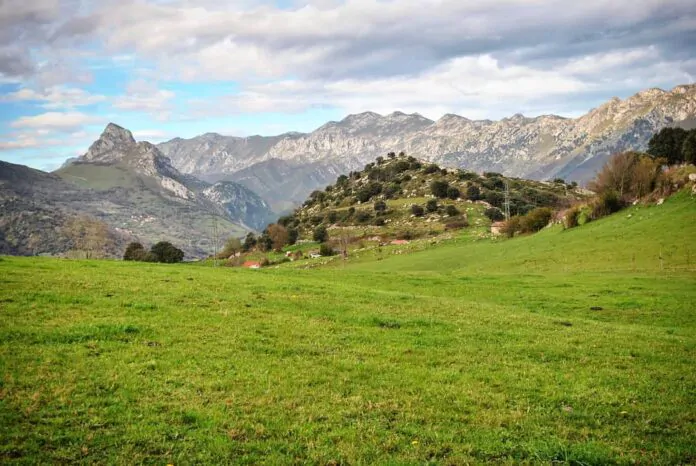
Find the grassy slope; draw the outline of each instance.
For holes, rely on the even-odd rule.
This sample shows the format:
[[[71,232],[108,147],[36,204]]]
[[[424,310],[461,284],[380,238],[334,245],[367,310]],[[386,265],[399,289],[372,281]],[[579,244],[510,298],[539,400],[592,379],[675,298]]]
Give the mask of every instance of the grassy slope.
[[[696,268],[696,199],[684,192],[675,196],[660,206],[636,206],[609,217],[570,230],[562,231],[560,226],[551,227],[535,235],[518,238],[512,241],[486,242],[463,248],[458,244],[436,248],[423,253],[391,258],[387,261],[374,262],[364,265],[362,270],[370,270],[488,272],[503,273],[526,272],[620,271],[657,271],[661,269],[682,270]]]
[[[132,463],[136,462],[351,463],[576,462],[586,464],[629,463],[688,463],[696,461],[696,400],[693,362],[696,355],[696,276],[675,252],[662,272],[654,252],[675,249],[694,239],[694,201],[684,196],[657,207],[636,210],[629,220],[626,213],[568,232],[551,231],[502,243],[470,242],[375,262],[322,270],[249,270],[144,264],[4,258],[0,263],[0,459],[29,463],[67,461]],[[646,258],[633,263],[625,248],[638,249]]]

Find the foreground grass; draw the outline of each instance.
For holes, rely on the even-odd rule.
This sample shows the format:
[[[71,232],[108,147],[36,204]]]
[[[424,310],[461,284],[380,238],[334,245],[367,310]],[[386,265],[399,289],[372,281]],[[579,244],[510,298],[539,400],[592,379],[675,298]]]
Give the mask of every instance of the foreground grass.
[[[496,463],[663,464],[696,462],[696,374],[692,368],[696,355],[696,275],[687,267],[633,266],[630,260],[600,268],[598,258],[564,272],[563,265],[539,256],[536,268],[524,262],[507,270],[473,264],[473,258],[495,246],[523,259],[529,247],[541,250],[569,232],[552,232],[499,244],[447,246],[427,252],[325,270],[247,270],[180,265],[3,258],[0,264],[0,461],[114,463],[322,463]],[[587,239],[611,233],[615,220],[608,219],[589,233],[583,247],[596,247]],[[689,200],[664,205],[677,219]],[[647,246],[655,231],[635,240]]]

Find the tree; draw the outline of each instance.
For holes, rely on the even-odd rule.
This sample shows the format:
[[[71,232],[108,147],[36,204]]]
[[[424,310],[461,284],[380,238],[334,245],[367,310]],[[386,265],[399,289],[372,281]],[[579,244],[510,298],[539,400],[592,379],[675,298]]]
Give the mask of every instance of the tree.
[[[326,227],[322,226],[318,226],[313,232],[313,239],[314,241],[322,243],[328,240],[328,233]]]
[[[480,189],[477,185],[473,184],[471,184],[467,187],[466,196],[467,200],[475,201],[479,200],[481,197]]]
[[[495,222],[504,220],[505,218],[501,210],[495,207],[492,207],[485,210],[484,215],[490,219],[491,221]]]
[[[257,243],[257,239],[254,233],[253,232],[249,232],[246,236],[243,243],[242,247],[243,251],[247,252],[252,250],[256,247]]]
[[[687,136],[687,132],[681,128],[665,128],[653,135],[648,144],[648,153],[656,158],[665,158],[669,164],[673,164],[680,163],[683,159],[682,151],[683,143]]]
[[[87,259],[100,257],[104,257],[107,251],[113,244],[113,240],[109,234],[108,226],[104,223],[88,216],[79,216],[70,219],[64,227],[65,234],[71,239],[74,249],[78,251]]]
[[[374,206],[374,210],[377,212],[382,213],[386,211],[387,207],[386,203],[385,202],[380,200],[380,201],[375,202]]]
[[[263,231],[261,236],[259,236],[257,245],[263,252],[269,251],[273,249],[273,241],[269,234],[268,229]]]
[[[297,229],[293,228],[289,228],[288,231],[288,244],[290,245],[294,245],[297,241],[299,238],[299,233]]]
[[[234,255],[242,250],[242,244],[240,239],[235,237],[229,237],[226,241],[221,252],[219,253],[219,257],[223,258],[227,258]]]
[[[273,250],[281,250],[288,242],[289,235],[287,229],[281,225],[277,224],[270,224],[267,229],[268,236],[270,237]]]
[[[147,253],[142,244],[137,242],[132,242],[128,244],[123,256],[123,260],[128,261],[142,261],[146,258]]]
[[[446,209],[446,213],[448,216],[453,217],[459,215],[460,212],[459,211],[454,205],[447,205]]]
[[[652,191],[659,175],[662,159],[651,159],[644,155],[636,152],[629,151],[616,154],[609,159],[602,169],[589,184],[590,189],[600,195],[609,192],[614,192],[623,200],[633,197],[641,197]]]
[[[683,160],[688,163],[696,164],[696,129],[692,129],[685,138],[683,142],[681,151]]]
[[[160,241],[151,248],[150,252],[156,262],[169,263],[177,263],[182,261],[184,256],[183,251],[177,248],[167,241]]]
[[[449,184],[445,181],[437,180],[432,182],[430,186],[431,189],[431,193],[435,196],[439,198],[446,198],[448,194]]]

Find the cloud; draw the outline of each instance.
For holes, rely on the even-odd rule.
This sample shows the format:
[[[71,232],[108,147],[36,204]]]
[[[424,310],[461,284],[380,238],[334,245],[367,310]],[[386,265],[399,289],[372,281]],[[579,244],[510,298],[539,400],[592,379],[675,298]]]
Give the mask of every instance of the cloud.
[[[91,17],[100,27],[107,45],[115,50],[128,49],[161,62],[166,69],[177,70],[187,79],[247,79],[251,73],[261,77],[289,74],[308,79],[335,79],[388,76],[417,73],[453,58],[464,56],[492,55],[501,60],[543,61],[551,57],[580,56],[604,51],[608,42],[615,49],[654,45],[665,55],[675,56],[691,51],[689,39],[696,37],[696,5],[690,0],[619,0],[609,3],[598,0],[570,3],[564,0],[537,1],[507,0],[463,2],[459,0],[426,0],[418,2],[367,0],[348,0],[342,3],[322,7],[312,4],[296,9],[280,9],[263,6],[253,9],[215,9],[196,6],[196,2],[151,4],[133,1],[129,6]],[[523,56],[512,52],[521,49],[528,51]]]
[[[216,99],[214,103],[200,100],[190,102],[193,116],[202,117],[213,115],[275,112],[288,113],[302,112],[312,108],[339,108],[348,114],[370,110],[388,114],[397,109],[408,112],[419,112],[435,120],[445,113],[453,112],[472,118],[501,118],[516,112],[534,115],[555,111],[574,117],[580,112],[572,109],[561,109],[558,102],[568,102],[579,96],[602,95],[629,86],[647,87],[667,82],[679,82],[684,80],[676,63],[658,61],[653,48],[630,50],[621,54],[613,53],[599,54],[568,61],[564,66],[552,70],[502,62],[489,55],[456,58],[415,76],[397,76],[374,79],[345,79],[333,81],[295,79],[247,86],[238,94]],[[634,66],[638,62],[644,67],[627,80],[609,78],[618,69]],[[582,102],[582,111],[588,110],[587,103]]]
[[[10,124],[11,128],[24,128],[48,131],[65,132],[67,133],[81,130],[84,125],[94,124],[99,123],[101,119],[97,117],[78,112],[47,112],[39,115],[21,117]]]
[[[87,106],[102,102],[106,100],[106,96],[92,94],[84,90],[77,88],[72,88],[61,86],[55,86],[42,91],[38,91],[30,88],[22,88],[16,91],[0,97],[0,101],[30,101],[39,102],[42,107],[48,109],[72,109],[78,107]]]
[[[170,115],[172,108],[171,102],[175,96],[174,92],[157,88],[155,83],[143,80],[138,80],[130,83],[127,87],[125,95],[116,98],[112,103],[113,107],[120,110],[141,112],[148,113],[160,120],[166,120]]]

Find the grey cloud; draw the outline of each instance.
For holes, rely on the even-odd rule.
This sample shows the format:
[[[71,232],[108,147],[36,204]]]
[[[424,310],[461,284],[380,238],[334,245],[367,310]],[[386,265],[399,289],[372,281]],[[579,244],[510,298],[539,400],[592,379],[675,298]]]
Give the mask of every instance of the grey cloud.
[[[20,78],[32,74],[36,68],[26,54],[19,50],[7,49],[0,49],[0,75],[1,75],[7,78]]]

